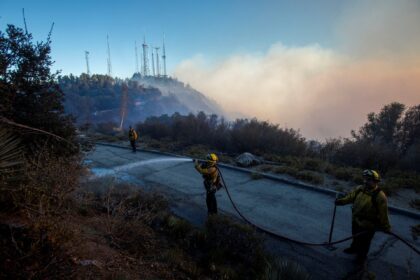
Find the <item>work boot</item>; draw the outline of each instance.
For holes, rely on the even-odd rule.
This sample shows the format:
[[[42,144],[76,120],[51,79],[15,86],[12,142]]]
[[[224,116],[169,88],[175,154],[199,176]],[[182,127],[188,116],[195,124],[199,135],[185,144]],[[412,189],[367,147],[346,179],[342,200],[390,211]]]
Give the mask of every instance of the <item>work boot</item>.
[[[361,256],[359,255],[355,258],[354,263],[361,268],[365,268],[366,264],[367,258],[366,256]]]
[[[357,253],[355,248],[354,247],[350,247],[343,250],[343,252],[347,254],[355,254]]]

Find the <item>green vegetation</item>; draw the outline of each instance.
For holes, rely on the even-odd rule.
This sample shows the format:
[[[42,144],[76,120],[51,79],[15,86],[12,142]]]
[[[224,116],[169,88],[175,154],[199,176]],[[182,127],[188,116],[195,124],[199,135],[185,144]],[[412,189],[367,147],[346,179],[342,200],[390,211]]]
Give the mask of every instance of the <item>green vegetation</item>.
[[[206,116],[202,111],[196,115],[190,114],[186,116],[177,113],[170,116],[165,115],[158,117],[151,117],[142,122],[137,125],[137,130],[141,132],[141,135],[146,135],[158,140],[166,139],[179,144],[180,147],[188,147],[196,145],[204,145],[220,152],[229,153],[235,153],[250,152],[256,154],[263,154],[268,152],[283,155],[304,155],[306,147],[304,140],[297,131],[290,129],[283,129],[267,122],[261,122],[255,119],[250,120],[244,119],[239,119],[231,123],[226,122],[224,119],[219,119],[217,115]]]
[[[56,74],[51,73],[50,41],[33,43],[32,35],[12,25],[8,25],[5,33],[0,32],[0,115],[2,122],[0,126],[0,236],[2,247],[0,258],[0,278],[16,279],[29,278],[50,278],[54,275],[59,278],[67,273],[71,265],[65,248],[70,245],[74,233],[69,226],[68,220],[64,219],[75,205],[72,194],[77,187],[81,168],[79,163],[78,146],[75,141],[75,128],[71,117],[64,115],[63,94],[56,82]]]
[[[298,171],[296,178],[312,183],[318,185],[323,184],[324,180],[324,178],[320,175],[311,171],[300,171],[299,173]]]
[[[251,179],[254,180],[258,180],[263,178],[263,175],[261,173],[253,172],[250,174]]]
[[[137,129],[154,141],[159,141],[166,149],[171,150],[166,143],[171,142],[176,143],[176,150],[195,156],[203,156],[209,151],[232,155],[248,152],[262,156],[268,160],[282,165],[275,167],[260,167],[261,172],[271,171],[281,174],[286,174],[316,184],[322,184],[324,180],[322,174],[324,172],[340,180],[349,181],[355,184],[363,184],[362,170],[368,168],[378,170],[383,177],[383,187],[390,195],[399,188],[408,188],[418,190],[420,158],[420,105],[412,107],[405,111],[405,105],[398,103],[392,103],[383,107],[379,114],[372,113],[368,115],[367,123],[356,132],[352,130],[352,137],[344,139],[330,139],[323,143],[309,143],[294,129],[284,129],[272,124],[256,120],[239,119],[233,122],[227,122],[215,115],[207,116],[202,112],[195,115],[184,116],[177,114],[170,116],[152,117],[137,125]],[[412,175],[407,176],[407,172],[397,172],[391,170],[411,170]],[[231,155],[227,160],[232,161]],[[155,143],[155,147],[160,147]]]
[[[120,79],[98,74],[91,75],[83,74],[76,76],[71,74],[68,76],[59,76],[57,79],[60,87],[66,96],[65,105],[67,112],[77,117],[77,123],[80,125],[95,125],[101,123],[115,123],[115,127],[119,127],[119,123],[122,115],[124,114],[126,123],[133,123],[144,119],[148,116],[158,114],[180,112],[186,114],[188,110],[177,98],[171,95],[167,96],[162,94],[160,90],[154,87],[146,86],[139,82],[132,79]],[[176,81],[169,78],[164,81],[167,83],[173,83],[182,86]]]
[[[276,167],[274,170],[275,173],[291,175],[290,176],[296,177],[299,171],[300,170],[295,167],[285,166],[278,166],[280,167]]]
[[[270,264],[267,270],[266,274],[265,279],[270,280],[281,280],[286,279],[303,280],[307,280],[311,279],[309,273],[302,266],[295,262],[290,261],[286,259],[274,259]]]
[[[5,118],[10,121],[33,128],[46,131],[55,135],[43,133],[26,133],[29,131],[23,128],[9,127],[25,144],[22,148],[28,154],[48,146],[49,152],[56,154],[74,154],[78,152],[77,147],[73,145],[76,135],[72,117],[65,115],[63,103],[64,95],[56,81],[57,73],[51,73],[50,68],[53,63],[50,56],[50,39],[44,42],[33,42],[32,35],[12,25],[8,25],[5,32],[0,31],[0,117]],[[63,137],[64,141],[58,137]]]

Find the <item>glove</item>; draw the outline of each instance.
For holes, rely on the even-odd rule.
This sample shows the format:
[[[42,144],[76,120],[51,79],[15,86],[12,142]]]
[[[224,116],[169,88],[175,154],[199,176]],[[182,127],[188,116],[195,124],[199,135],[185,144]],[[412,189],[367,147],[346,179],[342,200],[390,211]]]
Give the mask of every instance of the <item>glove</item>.
[[[199,163],[197,159],[194,159],[193,161],[195,165],[198,165]]]

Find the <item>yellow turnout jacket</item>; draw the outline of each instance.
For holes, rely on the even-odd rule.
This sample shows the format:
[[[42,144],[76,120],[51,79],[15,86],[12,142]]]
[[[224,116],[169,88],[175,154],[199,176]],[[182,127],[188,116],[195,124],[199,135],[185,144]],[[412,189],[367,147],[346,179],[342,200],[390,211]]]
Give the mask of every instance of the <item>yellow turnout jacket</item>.
[[[217,180],[218,176],[218,172],[217,168],[213,165],[208,166],[199,164],[196,164],[195,167],[197,171],[201,174],[202,174],[204,180],[209,182],[213,184],[215,184]]]
[[[342,198],[337,200],[337,205],[343,205],[353,203],[352,214],[352,221],[362,228],[369,229],[373,229],[390,230],[391,227],[389,221],[388,213],[387,198],[384,192],[380,190],[378,191],[378,187],[373,190],[371,190],[364,186],[359,186]]]
[[[129,132],[129,139],[130,141],[134,141],[137,140],[138,135],[137,134],[135,130],[133,129],[132,128]]]

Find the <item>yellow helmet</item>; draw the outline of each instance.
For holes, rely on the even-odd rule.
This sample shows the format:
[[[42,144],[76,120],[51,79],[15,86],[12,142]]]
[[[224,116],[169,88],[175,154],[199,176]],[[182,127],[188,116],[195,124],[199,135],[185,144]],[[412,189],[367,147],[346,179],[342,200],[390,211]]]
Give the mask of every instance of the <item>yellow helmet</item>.
[[[368,169],[363,171],[363,177],[370,179],[372,179],[374,181],[379,182],[381,180],[380,177],[379,173],[377,171],[373,170],[370,170]]]
[[[218,158],[216,154],[212,153],[208,154],[207,154],[206,158],[209,163],[213,163],[213,164],[217,162],[218,160]]]

